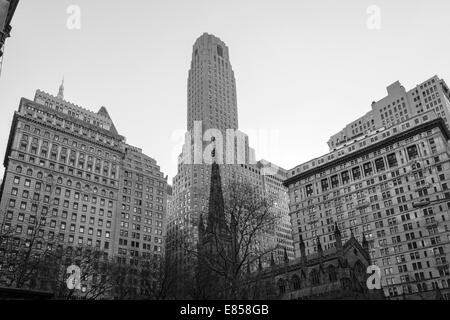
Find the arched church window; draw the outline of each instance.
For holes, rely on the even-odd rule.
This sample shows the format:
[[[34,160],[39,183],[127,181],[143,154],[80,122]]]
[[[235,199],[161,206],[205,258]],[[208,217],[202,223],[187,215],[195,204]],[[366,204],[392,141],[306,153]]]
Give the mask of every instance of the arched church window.
[[[310,274],[310,280],[312,285],[319,285],[320,283],[319,273],[314,269],[313,269]]]
[[[277,285],[278,283],[279,294],[281,295],[285,293],[286,291],[286,284],[284,280],[283,279],[279,279]]]
[[[301,284],[300,279],[297,275],[294,275],[292,278],[292,286],[294,290],[299,290],[301,288]]]
[[[328,272],[329,280],[330,282],[334,282],[337,281],[337,277],[336,268],[332,265],[331,264],[328,268]]]

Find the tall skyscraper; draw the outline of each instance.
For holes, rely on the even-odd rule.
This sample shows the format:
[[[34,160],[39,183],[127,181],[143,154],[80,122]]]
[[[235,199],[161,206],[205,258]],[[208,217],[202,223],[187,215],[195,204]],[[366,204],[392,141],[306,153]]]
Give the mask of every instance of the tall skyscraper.
[[[277,248],[274,252],[274,258],[276,262],[282,263],[285,259],[284,255],[287,254],[290,260],[294,259],[295,257],[292,234],[292,227],[289,212],[289,202],[288,189],[283,184],[284,180],[286,180],[288,175],[287,170],[280,167],[275,174],[262,174],[261,179],[263,184],[262,187],[265,192],[272,195],[277,199],[273,209],[280,218],[274,226],[274,234]],[[265,160],[259,160],[257,166],[260,168],[270,167],[270,163]]]
[[[211,153],[213,146],[216,151],[223,186],[223,190],[227,190],[226,185],[234,180],[247,182],[257,187],[261,193],[266,192],[263,183],[263,170],[254,160],[254,150],[250,148],[248,136],[238,130],[238,118],[235,77],[231,66],[229,51],[225,43],[215,36],[205,33],[194,44],[188,80],[187,111],[187,132],[186,141],[179,159],[178,172],[173,181],[173,197],[169,219],[167,239],[167,253],[180,261],[187,259],[177,240],[182,233],[197,243],[198,239],[198,225],[200,214],[208,211],[212,160],[207,158]],[[259,243],[268,248],[275,248],[277,243],[275,227],[273,233],[264,235]],[[286,210],[284,223],[285,229],[289,227],[290,222]]]
[[[142,149],[131,146],[132,145],[122,144],[122,149],[125,154],[122,161],[120,179],[120,205],[117,217],[115,243],[116,253],[124,263],[129,263],[131,259],[138,260],[139,257],[150,258],[154,258],[162,255],[164,251],[164,238],[166,231],[167,181],[154,159],[144,154]]]
[[[193,130],[194,126],[194,121],[202,121],[203,129],[216,128],[224,131],[229,128],[238,129],[238,121],[235,77],[231,66],[228,47],[218,37],[205,33],[194,43],[191,65],[189,72],[188,83],[188,93],[187,126],[187,130]]]

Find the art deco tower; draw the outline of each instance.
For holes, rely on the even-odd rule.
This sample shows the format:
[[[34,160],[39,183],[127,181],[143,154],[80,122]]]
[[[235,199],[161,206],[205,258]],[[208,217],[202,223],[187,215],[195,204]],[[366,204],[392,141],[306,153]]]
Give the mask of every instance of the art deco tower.
[[[187,113],[187,131],[186,140],[179,158],[178,171],[173,180],[173,195],[170,207],[167,234],[166,250],[167,254],[183,264],[188,265],[192,262],[185,253],[178,240],[187,236],[195,244],[199,239],[199,228],[201,216],[205,217],[206,229],[210,223],[208,219],[208,211],[211,205],[210,192],[212,180],[212,165],[201,159],[198,163],[192,155],[200,148],[202,154],[211,154],[208,148],[214,143],[214,150],[218,151],[216,169],[220,171],[222,189],[226,193],[228,183],[236,180],[250,183],[264,192],[276,192],[274,188],[270,187],[268,181],[276,181],[268,177],[263,177],[262,168],[254,161],[254,150],[250,148],[248,136],[238,130],[238,120],[235,76],[231,66],[228,47],[218,37],[205,33],[194,42],[188,78]],[[220,141],[209,139],[208,133],[211,129],[216,129],[214,134],[221,134],[224,138],[223,145],[224,151],[228,151],[229,131],[235,134],[235,152],[233,156],[242,155],[243,162],[227,162],[220,162]],[[273,234],[262,235],[260,242],[262,246],[272,248],[281,243],[274,230]],[[284,213],[288,220],[282,223],[290,230],[290,223],[288,215],[288,207],[286,202]],[[203,135],[199,144],[194,143],[196,134]],[[292,244],[284,244],[293,254]],[[239,144],[238,140],[243,137],[243,143]],[[201,120],[201,131],[197,125]],[[280,181],[275,183],[281,186]]]
[[[202,121],[203,129],[216,128],[224,131],[229,128],[238,129],[238,121],[235,77],[230,63],[228,47],[218,37],[205,33],[197,39],[193,47],[191,66],[189,71],[188,86],[187,130],[191,131],[194,125],[194,121]]]

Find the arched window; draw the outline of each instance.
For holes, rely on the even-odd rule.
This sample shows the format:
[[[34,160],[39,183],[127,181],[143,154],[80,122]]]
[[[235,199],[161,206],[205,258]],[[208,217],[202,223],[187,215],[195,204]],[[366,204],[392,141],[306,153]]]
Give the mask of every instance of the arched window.
[[[32,176],[33,174],[33,170],[32,169],[28,169],[27,171],[27,175]]]
[[[312,285],[319,285],[320,283],[319,273],[314,269],[313,269],[310,274],[310,280]]]
[[[42,172],[38,172],[37,174],[37,178],[40,179],[42,179],[43,175],[43,173]]]
[[[101,194],[103,196],[107,195],[106,194],[106,193],[105,189],[102,189]]]
[[[72,186],[72,181],[70,180],[67,181],[67,186]]]
[[[330,282],[334,282],[338,280],[337,279],[336,268],[332,265],[331,264],[328,268],[328,272],[329,280]]]
[[[62,184],[63,182],[62,178],[60,177],[58,177],[57,182],[58,184]]]
[[[284,280],[283,279],[279,279],[277,284],[278,286],[280,296],[281,295],[285,293],[286,291],[286,284]]]
[[[114,193],[112,192],[110,192],[109,195],[110,198],[113,198],[114,197]]]
[[[19,173],[23,172],[22,171],[22,167],[21,166],[17,166],[16,168],[16,172]]]
[[[77,181],[76,186],[77,189],[81,189],[81,184],[82,183],[78,182]]]
[[[98,191],[97,187],[94,187],[93,192],[93,193],[97,194],[95,193],[98,193]]]
[[[300,279],[297,275],[294,275],[292,278],[292,286],[294,290],[299,290],[301,288],[301,284]]]
[[[300,275],[301,281],[305,281],[307,280],[307,276],[304,270],[301,270]]]

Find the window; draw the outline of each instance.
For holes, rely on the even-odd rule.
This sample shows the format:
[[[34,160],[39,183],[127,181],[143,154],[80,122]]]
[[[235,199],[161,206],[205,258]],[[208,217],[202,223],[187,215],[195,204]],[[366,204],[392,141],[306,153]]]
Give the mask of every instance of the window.
[[[342,181],[343,184],[347,184],[349,182],[350,178],[349,173],[348,171],[343,171],[341,175]]]
[[[328,180],[327,179],[323,179],[322,181],[321,179],[321,187],[323,192],[327,191],[329,186],[328,184]]]
[[[312,195],[313,193],[313,191],[312,184],[310,184],[306,186],[306,193],[308,197]]]
[[[385,170],[385,166],[383,158],[379,158],[375,160],[375,165],[377,172],[383,171]]]
[[[407,147],[407,152],[409,160],[414,159],[418,157],[418,150],[416,145],[412,145],[412,146]]]
[[[9,206],[10,208],[14,208],[16,205],[16,200],[12,199],[10,200],[9,201]]]
[[[387,156],[387,160],[389,168],[395,167],[398,166],[397,158],[396,157],[395,153],[393,153],[388,155]]]
[[[217,54],[221,57],[223,58],[223,49],[219,44],[217,47]]]
[[[313,286],[321,284],[320,283],[320,281],[318,272],[316,270],[312,270],[310,274],[310,279],[311,283]]]
[[[357,180],[361,178],[361,174],[360,169],[359,167],[354,167],[356,168],[352,168],[352,175],[354,180]]]
[[[372,173],[372,164],[370,162],[363,164],[364,175],[367,176],[371,175]]]

